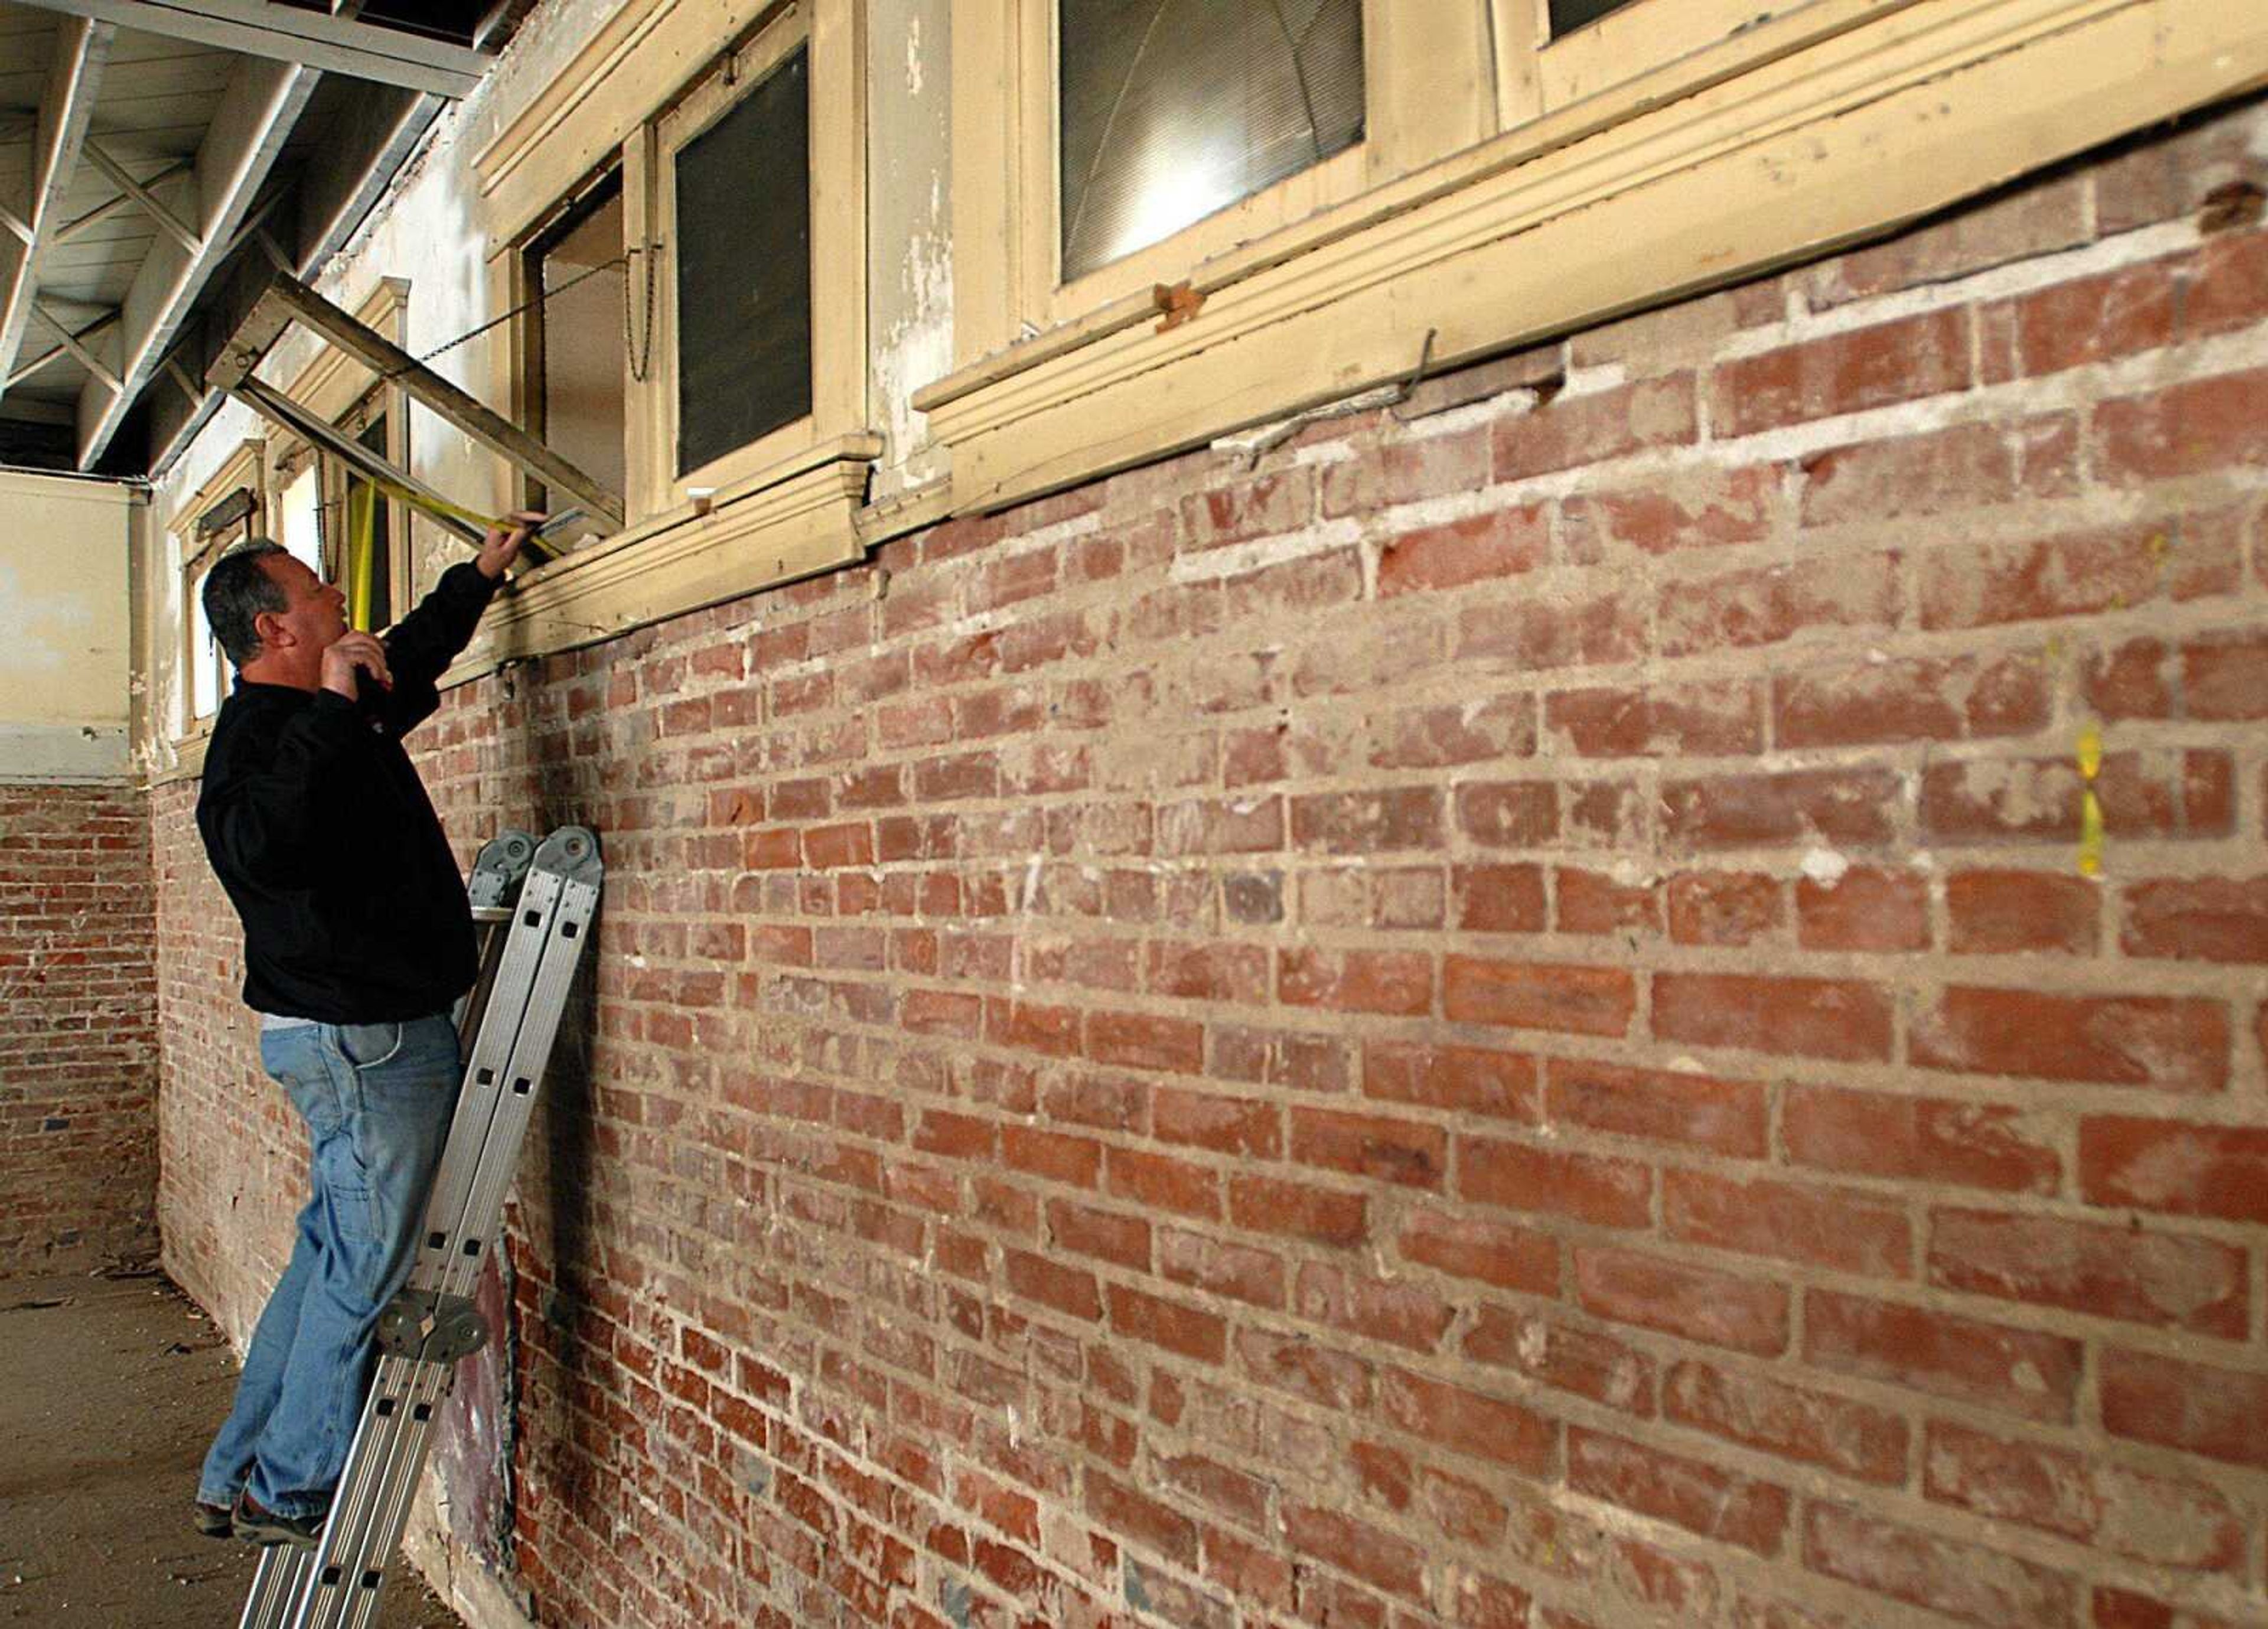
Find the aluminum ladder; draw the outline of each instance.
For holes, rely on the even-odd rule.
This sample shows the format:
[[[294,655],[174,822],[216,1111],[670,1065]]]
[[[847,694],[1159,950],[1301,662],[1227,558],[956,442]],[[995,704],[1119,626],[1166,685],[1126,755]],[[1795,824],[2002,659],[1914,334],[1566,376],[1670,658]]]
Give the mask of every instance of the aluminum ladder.
[[[407,1283],[379,1316],[376,1370],[328,1515],[313,1549],[275,1543],[264,1548],[239,1629],[366,1629],[374,1623],[430,1446],[433,1422],[458,1363],[490,1338],[472,1296],[497,1229],[526,1129],[599,902],[604,868],[594,834],[573,825],[556,829],[539,847],[526,833],[505,832],[482,848],[468,888],[475,920],[487,932],[480,978],[465,1009],[466,1076],[423,1217],[423,1235]]]

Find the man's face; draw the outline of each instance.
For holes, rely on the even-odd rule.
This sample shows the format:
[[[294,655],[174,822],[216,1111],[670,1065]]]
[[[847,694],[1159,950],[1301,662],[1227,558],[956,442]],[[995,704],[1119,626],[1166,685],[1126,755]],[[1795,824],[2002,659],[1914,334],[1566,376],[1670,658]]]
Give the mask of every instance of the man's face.
[[[263,557],[260,564],[270,579],[283,590],[286,602],[284,611],[261,614],[273,617],[292,636],[294,643],[320,654],[346,633],[345,597],[340,589],[325,584],[308,566],[295,557],[281,554]]]

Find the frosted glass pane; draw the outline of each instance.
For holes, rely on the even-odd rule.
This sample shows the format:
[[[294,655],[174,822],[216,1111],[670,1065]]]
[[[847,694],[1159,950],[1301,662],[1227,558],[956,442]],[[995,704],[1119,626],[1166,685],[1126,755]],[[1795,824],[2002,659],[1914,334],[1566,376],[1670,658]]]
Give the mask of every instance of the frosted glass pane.
[[[1061,0],[1059,16],[1062,264],[1065,282],[1163,239],[1216,211],[1347,148],[1361,138],[1365,112],[1360,0]]]
[[[278,514],[280,534],[276,541],[321,578],[325,573],[322,551],[320,482],[316,466],[312,461],[283,490]]]

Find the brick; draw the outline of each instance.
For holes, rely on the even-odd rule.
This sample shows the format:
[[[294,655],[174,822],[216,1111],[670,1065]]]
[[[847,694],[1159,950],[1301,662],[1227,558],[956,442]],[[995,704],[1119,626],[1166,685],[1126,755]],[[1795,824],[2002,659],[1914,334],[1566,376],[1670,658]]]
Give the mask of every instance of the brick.
[[[1675,580],[1660,588],[1656,607],[1656,645],[1663,655],[1675,656],[1775,645],[1815,629],[1887,629],[1896,622],[1899,609],[1899,557],[1893,554],[1852,558],[1822,557],[1743,569],[1708,579]]]
[[[1884,1093],[1793,1084],[1787,1090],[1782,1109],[1782,1133],[1788,1157],[1793,1163],[1845,1174],[2007,1191],[2054,1193],[2063,1164],[2051,1118],[2009,1108]]]
[[[1389,534],[1380,542],[1376,594],[1382,600],[1415,593],[1447,591],[1526,573],[1543,564],[1549,553],[1549,535],[1544,511],[1536,507],[1505,507],[1458,520]]]
[[[2038,871],[1970,870],[1954,873],[1946,881],[1949,950],[1962,954],[2053,954],[2085,956],[2094,955],[2098,945],[2102,889],[2093,879]]]
[[[1463,1137],[1458,1144],[1459,1195],[1467,1200],[1611,1227],[1646,1227],[1651,1220],[1651,1169],[1640,1162],[1538,1147],[1510,1141]]]
[[[1530,1123],[1537,1118],[1537,1065],[1529,1055],[1480,1048],[1378,1042],[1364,1046],[1361,1091],[1371,1099]]]
[[[1804,948],[1833,951],[1893,953],[1926,950],[1931,940],[1928,886],[1924,876],[1854,866],[1831,883],[1807,877],[1796,883],[1797,940]]]
[[[1423,953],[1351,951],[1337,954],[1318,949],[1289,949],[1278,952],[1278,998],[1288,1006],[1422,1016],[1432,1009],[1432,961]]]
[[[1494,431],[1491,476],[1499,483],[1609,460],[1646,448],[1692,443],[1697,433],[1694,375],[1682,372],[1580,396],[1557,395],[1529,411],[1501,420]]]
[[[1410,1212],[1395,1246],[1406,1260],[1454,1275],[1528,1294],[1547,1296],[1556,1294],[1559,1281],[1559,1254],[1557,1242],[1547,1234],[1469,1215],[1461,1211],[1426,1208]]]
[[[2089,1203],[2241,1221],[2268,1222],[2268,1129],[2249,1124],[2217,1125],[2104,1115],[2082,1117],[2079,1129],[2079,1190]]]
[[[1314,493],[1312,472],[1303,466],[1289,471],[1262,475],[1243,483],[1182,498],[1179,507],[1183,535],[1189,548],[1206,550],[1260,537],[1300,531],[1313,521],[1314,512]]]
[[[1705,1538],[1732,1544],[1767,1557],[1778,1552],[1793,1500],[1786,1488],[1613,1435],[1571,1426],[1568,1435],[1568,1484],[1571,1488],[1688,1529]]]
[[[2189,718],[2201,720],[2251,720],[2268,717],[2268,635],[2251,629],[2205,635],[2183,643],[2179,656],[2183,699]]]
[[[1933,551],[1917,562],[1917,586],[1922,626],[1930,629],[1967,629],[2051,618],[2082,616],[2146,603],[2163,597],[2179,523],[2157,521],[2045,540],[1958,545]]]
[[[2092,420],[2098,476],[2110,485],[2129,485],[2268,463],[2268,425],[2256,409],[2262,391],[2268,387],[2268,371],[2258,370],[2175,384],[2154,393],[2099,402]]]
[[[1889,520],[2003,504],[2017,496],[2018,476],[2014,448],[2003,426],[1975,424],[1918,435],[1837,446],[1805,460],[1800,514],[1805,527],[1852,524],[1874,526]]]
[[[1679,944],[1741,946],[1776,936],[1786,921],[1784,889],[1776,879],[1761,873],[1730,872],[1687,873],[1671,879],[1668,890],[1668,919],[1671,940]]]
[[[1741,436],[1778,426],[1850,413],[1963,388],[1970,383],[1968,323],[1964,312],[1948,309],[1826,336],[1719,365],[1710,378],[1712,424],[1719,436]]]
[[[1616,664],[1634,660],[1646,653],[1649,640],[1646,598],[1635,589],[1617,589],[1601,592],[1555,591],[1549,595],[1491,599],[1462,606],[1456,618],[1454,649],[1459,662],[1484,660],[1517,674]]]
[[[1487,484],[1490,453],[1487,431],[1478,427],[1447,433],[1383,440],[1357,446],[1351,457],[1322,467],[1322,514],[1333,518],[1407,503],[1447,493],[1475,490]]]
[[[1889,1523],[1847,1507],[1822,1503],[1808,1507],[1804,1544],[1805,1561],[1815,1571],[1985,1629],[2070,1629],[2076,1621],[2076,1585],[2068,1575],[1991,1550]]]
[[[1549,733],[1584,757],[1740,756],[1759,752],[1764,743],[1759,690],[1746,681],[1648,689],[1602,688],[1553,692],[1545,700],[1545,726]]]
[[[1224,1095],[1210,1090],[1189,1090],[1161,1086],[1152,1096],[1152,1129],[1159,1141],[1207,1148],[1217,1153],[1267,1160],[1279,1158],[1283,1144],[1282,1109],[1272,1102]]]
[[[1464,784],[1456,788],[1454,806],[1456,829],[1462,835],[1482,846],[1524,848],[1551,842],[1559,831],[1557,789],[1549,781]]]
[[[1484,1303],[1462,1348],[1474,1361],[1508,1368],[1535,1382],[1639,1417],[1653,1415],[1654,1365],[1644,1353],[1617,1338],[1543,1312]]]
[[[1285,1271],[1284,1259],[1275,1253],[1176,1228],[1161,1230],[1157,1247],[1158,1272],[1165,1279],[1273,1310],[1280,1310],[1285,1303]]]
[[[2030,733],[2046,726],[2052,693],[2046,665],[2035,656],[2021,655],[1992,660],[1918,659],[1782,675],[1772,683],[1773,739],[1781,748],[1812,748],[1988,738]]]
[[[1579,1245],[1573,1251],[1580,1304],[1596,1316],[1762,1356],[1778,1354],[1788,1344],[1789,1296],[1783,1286],[1625,1250]]]
[[[2205,1485],[2146,1474],[2092,1456],[2035,1442],[2000,1438],[1947,1421],[1932,1421],[1924,1448],[1925,1488],[1929,1499],[1972,1510],[1989,1519],[2019,1522],[2147,1563],[2194,1570],[2220,1571],[2242,1567],[2243,1524],[2222,1495]]]
[[[1614,875],[1580,867],[1554,867],[1555,929],[1563,933],[1603,936],[1626,932],[1659,933],[1662,929],[1662,890],[1652,881],[1624,881]]]
[[[1585,564],[1603,562],[1615,549],[1631,549],[1653,557],[1686,549],[1718,547],[1761,542],[1770,534],[1782,471],[1778,466],[1753,466],[1730,469],[1706,468],[1680,470],[1641,487],[1588,494],[1566,500],[1562,509],[1574,556]]]
[[[1589,1130],[1653,1142],[1697,1147],[1738,1157],[1761,1158],[1766,1150],[1766,1109],[1763,1087],[1754,1083],[1725,1080],[1674,1072],[1634,1068],[1594,1060],[1556,1058],[1549,1061],[1545,1105],[1547,1122],[1563,1122]]]
[[[1911,1040],[1912,1060],[1922,1068],[2149,1087],[2171,1092],[2213,1092],[2223,1089],[2228,1080],[2230,1037],[2228,1009],[2219,1001],[2188,998],[2060,996],[2013,990],[1951,985],[1918,1016]]]
[[[1420,1353],[1436,1351],[1456,1310],[1431,1286],[1403,1279],[1388,1279],[1333,1264],[1310,1261],[1298,1271],[1293,1309],[1299,1316],[1369,1339],[1393,1344]]]
[[[1733,975],[1664,973],[1654,977],[1653,1033],[1660,1038],[1706,1045],[1843,1060],[1882,1059],[1890,1056],[1892,1006],[1887,993],[1874,986],[1849,980],[1757,977]]]
[[[1826,261],[1810,273],[1808,299],[1816,307],[1825,307],[1927,284],[1949,283],[1996,266],[2088,243],[2092,232],[2085,178],[2066,176],[2054,179],[2029,179],[1993,195],[1960,206],[1912,230]]]
[[[1821,842],[1840,847],[1884,846],[1894,837],[1900,811],[1908,800],[1904,778],[1893,771],[1822,770],[1664,781],[1661,796],[1666,839],[1676,849],[1717,851]]]
[[[1367,1203],[1365,1196],[1300,1183],[1239,1174],[1229,1178],[1229,1219],[1240,1227],[1307,1239],[1327,1245],[1352,1246],[1360,1243],[1368,1235]]]
[[[1437,1125],[1399,1118],[1294,1106],[1291,1111],[1290,1157],[1296,1162],[1336,1170],[1402,1186],[1437,1190],[1443,1186],[1447,1165],[1447,1134]]]
[[[1369,853],[1395,849],[1438,849],[1442,844],[1444,810],[1441,793],[1432,787],[1411,787],[1386,792],[1322,794],[1292,800],[1292,838],[1295,847],[1336,854]]]
[[[1217,1315],[1114,1283],[1105,1286],[1110,1328],[1121,1336],[1210,1364],[1221,1364],[1226,1355],[1226,1322]]]
[[[1663,1409],[1668,1419],[1752,1448],[1880,1484],[1898,1484],[1905,1480],[1908,1427],[1899,1415],[1863,1402],[1691,1359],[1676,1363],[1663,1379]]]
[[[1845,1272],[1900,1279],[1913,1276],[1911,1229],[1902,1209],[1866,1201],[1846,1191],[1768,1181],[1728,1179],[1702,1170],[1665,1170],[1662,1187],[1663,1230],[1667,1236],[1713,1248],[1815,1264]]]
[[[1385,720],[1367,759],[1373,767],[1387,769],[1451,767],[1532,755],[1538,742],[1535,708],[1531,697],[1494,697],[1404,711]],[[1293,805],[1296,833],[1300,805]],[[1438,809],[1430,817],[1438,827]]]
[[[2104,1427],[2116,1436],[2161,1445],[2207,1458],[2257,1468],[2268,1468],[2268,1375],[2190,1362],[2179,1359],[2113,1348],[2101,1353],[2101,1414]]]
[[[1451,872],[1450,888],[1454,926],[1468,932],[1532,933],[1543,931],[1546,925],[1545,893],[1542,868],[1535,865],[1457,866]]]
[[[1811,1365],[2049,1422],[2070,1421],[2079,1378],[2080,1344],[2060,1337],[2007,1328],[1927,1308],[1815,1290],[1807,1294],[1804,1356]]]
[[[1931,1283],[1968,1293],[2059,1308],[2092,1316],[2128,1320],[2237,1339],[2247,1331],[2250,1305],[2244,1251],[2213,1241],[2050,1217],[1969,1210],[1938,1210],[1932,1214],[1927,1265]]]
[[[1461,1453],[1489,1458],[1530,1475],[1546,1474],[1552,1467],[1557,1434],[1550,1419],[1517,1404],[1406,1371],[1388,1368],[1381,1375],[1380,1400],[1383,1415],[1401,1429]]]
[[[2216,878],[2209,881],[2161,880],[2132,883],[2123,890],[2124,920],[2120,948],[2130,956],[2243,964],[2268,962],[2268,875],[2246,878]]]
[[[2070,757],[1977,759],[1933,763],[1924,770],[1920,804],[1921,829],[1933,840],[1966,843],[2025,840],[2075,843],[2080,836],[2084,782]],[[2201,750],[2110,753],[2103,759],[2096,786],[2106,834],[2110,838],[2218,837],[2230,829],[2235,807],[2232,764],[2225,752]]]
[[[1494,961],[1452,954],[1445,958],[1443,971],[1443,1014],[1449,1021],[1570,1033],[1616,1036],[1626,1034],[1636,1004],[1636,986],[1631,974],[1624,969]]]
[[[2107,721],[2132,719],[2169,719],[2176,715],[2176,703],[2169,646],[2161,639],[2142,637],[2090,652],[2081,659],[2078,674],[2080,699],[2088,711]]]

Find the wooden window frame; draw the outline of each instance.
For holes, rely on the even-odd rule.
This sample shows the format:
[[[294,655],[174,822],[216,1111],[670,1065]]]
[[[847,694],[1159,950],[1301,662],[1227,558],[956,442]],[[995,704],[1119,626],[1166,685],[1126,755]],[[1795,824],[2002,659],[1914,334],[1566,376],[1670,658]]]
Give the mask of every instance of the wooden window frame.
[[[473,160],[490,264],[490,315],[500,318],[536,294],[526,253],[619,164],[632,307],[629,350],[647,355],[646,379],[625,380],[626,527],[516,579],[512,593],[492,608],[468,665],[499,650],[558,649],[860,559],[866,548],[856,520],[884,441],[868,424],[866,321],[865,0],[627,0],[562,71]],[[810,414],[695,472],[676,472],[674,269],[667,210],[672,153],[799,48],[809,48],[813,402]],[[495,348],[494,396],[526,424],[538,366],[527,323],[508,323],[509,343]],[[651,347],[644,317],[649,275],[652,291]]]
[[[1052,133],[1035,122],[1033,10],[1055,0],[954,0],[954,371],[912,397],[951,461],[956,511],[991,510],[1434,368],[1458,365],[1847,247],[2138,129],[2268,81],[2268,14],[2213,0],[1810,0],[1741,26],[1724,0],[1644,0],[1553,43],[1536,43],[1536,0],[1413,0],[1396,19],[1427,40],[1425,53],[1366,52],[1375,100],[1381,74],[1432,76],[1423,129],[1373,129],[1375,184],[1355,198],[1204,256],[1208,240],[1175,238],[1189,253],[1167,312],[1152,291],[1130,290],[1084,313],[1032,302],[1035,144]],[[1635,40],[1610,78],[1599,64]]]
[[[241,443],[203,483],[174,510],[164,528],[172,543],[180,591],[180,628],[173,642],[180,703],[170,737],[178,747],[199,747],[209,739],[220,706],[228,695],[231,667],[225,655],[219,655],[214,712],[203,715],[196,713],[195,675],[199,596],[205,571],[231,546],[258,534],[269,512],[270,498],[267,482],[268,446],[263,439],[249,439]],[[202,541],[195,534],[197,520],[239,488],[250,492],[253,505],[243,521]]]

